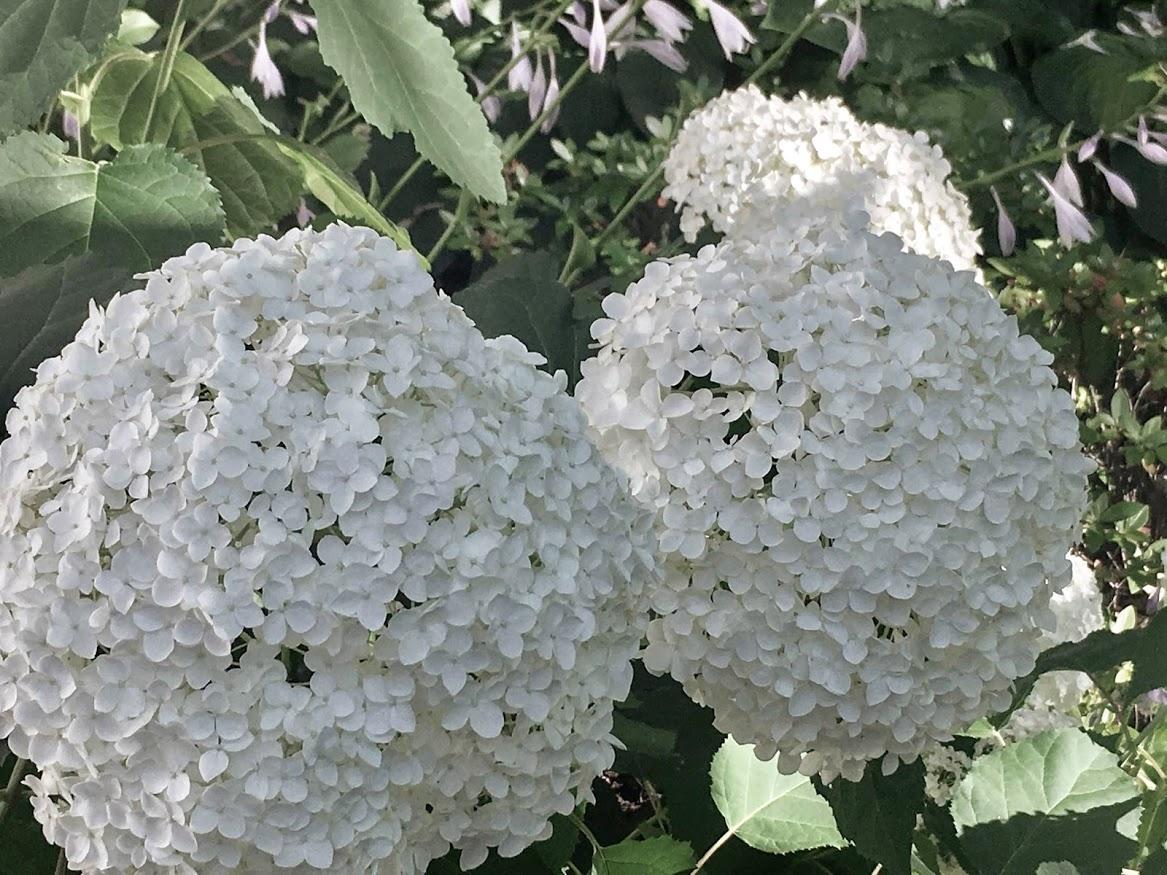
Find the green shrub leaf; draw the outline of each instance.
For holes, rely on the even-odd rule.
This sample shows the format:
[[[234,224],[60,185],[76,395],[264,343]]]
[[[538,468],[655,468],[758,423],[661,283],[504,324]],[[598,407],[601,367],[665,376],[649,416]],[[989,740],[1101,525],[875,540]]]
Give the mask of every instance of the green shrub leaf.
[[[911,764],[901,764],[893,774],[884,776],[878,760],[869,764],[861,780],[853,782],[840,778],[823,788],[823,794],[829,803],[841,835],[852,842],[858,851],[873,862],[880,863],[889,875],[910,875],[913,838],[918,813],[925,807],[924,765],[918,760]]]
[[[1105,54],[1080,45],[1059,48],[1041,57],[1032,67],[1033,87],[1038,100],[1048,112],[1061,122],[1073,122],[1085,134],[1101,129],[1113,129],[1155,98],[1157,87],[1150,81],[1130,81],[1132,77],[1153,65],[1155,59],[1144,56],[1140,42],[1108,34],[1101,34],[1097,36]]]
[[[1117,875],[1135,847],[1133,842],[1118,833],[1115,826],[1119,818],[1138,803],[1134,781],[1118,766],[1116,757],[1076,729],[1049,731],[976,759],[955,793],[951,808],[962,844],[981,872],[996,875],[1031,875],[1043,861],[1067,861],[1085,872]]]
[[[809,778],[799,775],[782,775],[775,760],[762,762],[755,757],[753,745],[741,745],[728,737],[713,759],[711,771],[713,799],[731,832],[751,847],[771,853],[784,853],[827,846],[841,847],[846,844],[836,825],[830,806],[818,793]]]
[[[674,875],[691,870],[696,863],[689,844],[664,836],[642,840],[626,840],[614,846],[602,848],[593,858],[592,875]]]
[[[117,29],[126,0],[0,0],[0,134],[26,125],[44,112],[57,92],[64,88],[70,78],[89,63],[97,51]]]
[[[456,64],[452,47],[439,28],[427,19],[418,0],[314,0],[322,56],[344,79],[355,108],[386,135],[405,129],[413,135],[418,151],[457,183],[479,196],[501,204],[506,198],[500,154],[480,108],[470,95]]]
[[[66,255],[90,251],[101,253],[109,262],[134,270],[147,270],[198,241],[218,243],[223,234],[224,220],[219,198],[206,176],[193,163],[160,145],[139,146],[123,151],[113,162],[98,164],[64,154],[65,145],[54,137],[29,133],[16,134],[0,146],[0,275],[11,275],[38,264],[56,261]]]

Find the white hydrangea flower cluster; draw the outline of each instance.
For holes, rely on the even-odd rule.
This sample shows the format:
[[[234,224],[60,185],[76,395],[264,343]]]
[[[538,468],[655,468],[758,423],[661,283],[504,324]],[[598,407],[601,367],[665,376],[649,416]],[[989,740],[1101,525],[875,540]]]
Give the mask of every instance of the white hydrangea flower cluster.
[[[972,764],[972,757],[962,751],[943,745],[938,745],[923,752],[921,757],[925,768],[925,793],[936,805],[945,806],[950,802],[957,787]]]
[[[642,585],[654,574],[652,519],[586,439],[586,421],[557,378],[535,369],[540,360],[511,338],[486,341],[460,309],[436,290],[414,256],[369,230],[335,226],[213,249],[199,244],[90,317],[60,356],[44,362],[6,421],[11,435],[0,450],[0,734],[43,773],[29,782],[47,838],[65,848],[71,869],[86,872],[218,873],[423,871],[431,859],[457,847],[467,868],[482,863],[490,846],[509,856],[550,834],[550,815],[570,812],[613,758],[612,702],[627,695],[643,628]]]
[[[1094,686],[1088,675],[1078,671],[1055,671],[1040,676],[1024,702],[1012,715],[999,732],[1005,740],[1020,740],[1050,729],[1081,726],[1080,706],[1083,698]],[[1072,568],[1071,582],[1050,600],[1056,623],[1055,628],[1043,634],[1040,644],[1043,650],[1064,643],[1075,643],[1105,626],[1101,595],[1093,572],[1085,560],[1074,554],[1069,555]]]
[[[654,672],[670,671],[696,701],[712,707],[718,727],[790,771],[859,777],[866,762],[884,755],[887,769],[1008,704],[1010,681],[1032,669],[1043,627],[1052,627],[1049,581],[1063,581],[1085,499],[1089,463],[1078,449],[1078,425],[1069,395],[1057,388],[1049,356],[967,273],[902,250],[898,238],[863,231],[860,217],[824,217],[812,207],[764,240],[730,239],[689,256],[653,263],[627,293],[609,296],[592,331],[600,346],[576,391],[606,457],[629,473],[634,495],[656,509],[666,583],[655,589],[645,662]]]
[[[931,145],[923,132],[913,134],[889,126],[862,122],[837,98],[813,99],[802,93],[789,99],[766,95],[754,86],[725,92],[686,119],[664,165],[667,184],[663,195],[677,202],[682,212],[681,229],[691,242],[708,220],[717,231],[730,235],[767,233],[794,199],[811,199],[824,213],[836,211],[857,195],[870,215],[872,230],[897,234],[911,251],[948,260],[956,269],[972,269],[981,250],[977,233],[973,228],[967,199],[948,182],[951,167],[938,146]]]

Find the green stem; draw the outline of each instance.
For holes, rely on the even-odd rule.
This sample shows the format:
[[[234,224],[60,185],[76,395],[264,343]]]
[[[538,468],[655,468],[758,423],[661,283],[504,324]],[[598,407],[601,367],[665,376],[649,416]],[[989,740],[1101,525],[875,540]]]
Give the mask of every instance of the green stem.
[[[543,111],[534,119],[526,130],[512,146],[503,153],[503,162],[504,166],[514,159],[523,148],[538,131],[543,123],[581,81],[589,71],[588,60],[583,60],[560,90],[555,100],[544,106]]]
[[[986,186],[1002,178],[1009,176],[1018,171],[1034,165],[1059,160],[1065,155],[1079,148],[1086,140],[1081,140],[1065,146],[1051,147],[1033,155],[1008,165],[995,171],[981,175],[961,187],[966,191]]]
[[[210,23],[232,0],[216,0],[208,12],[201,18],[196,23],[187,33],[180,44],[180,50],[185,50],[193,41]]]
[[[23,778],[27,770],[28,764],[26,760],[18,758],[15,762],[3,795],[0,799],[0,825],[14,804]]]
[[[159,98],[168,86],[178,52],[185,24],[185,17],[184,12],[186,0],[177,0],[174,15],[161,58],[161,64],[151,97],[143,127],[144,136],[148,137]]]
[[[762,76],[784,60],[796,44],[810,27],[825,14],[830,11],[833,0],[829,0],[822,8],[814,9],[806,14],[796,27],[765,61],[755,69],[745,81],[747,85],[755,83]]]
[[[435,259],[442,251],[452,235],[456,227],[464,220],[470,204],[470,196],[468,190],[462,190],[455,212],[438,240],[426,256],[426,260],[432,264]]]
[[[241,32],[227,42],[215,49],[200,56],[198,60],[205,63],[229,51],[239,44],[255,35],[259,32],[263,19],[262,14],[260,21]],[[263,14],[266,14],[266,7],[265,10]]]
[[[314,137],[309,141],[309,145],[319,145],[334,134],[339,132],[349,124],[360,118],[360,114],[354,110],[346,113],[343,112],[334,117],[333,121],[328,124],[323,132]]]
[[[733,829],[729,829],[711,846],[697,862],[695,866],[691,871],[690,875],[697,875],[714,855],[719,850],[734,836],[735,832]]]
[[[569,816],[569,820],[573,823],[593,848],[593,853],[600,853],[602,850],[602,846],[594,834],[579,815],[573,811]]]
[[[383,213],[388,205],[418,171],[425,162],[424,157],[418,156],[415,160],[398,179],[397,181],[382,198],[378,205],[378,210]]]

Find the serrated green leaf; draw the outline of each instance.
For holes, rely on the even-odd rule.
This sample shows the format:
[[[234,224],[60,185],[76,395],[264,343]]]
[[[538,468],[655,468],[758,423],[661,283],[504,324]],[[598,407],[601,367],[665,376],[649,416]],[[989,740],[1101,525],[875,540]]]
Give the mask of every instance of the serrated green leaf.
[[[318,19],[318,38],[322,56],[344,79],[356,110],[388,136],[398,130],[409,130],[419,152],[460,185],[479,196],[499,204],[506,200],[501,157],[480,107],[470,95],[455,60],[452,47],[439,28],[429,20],[418,0],[313,0]]]
[[[45,359],[57,354],[73,337],[87,315],[90,298],[100,304],[105,303],[131,279],[133,271],[123,266],[110,265],[94,253],[86,253],[55,264],[34,266],[13,277],[0,280],[0,318],[6,329],[0,333],[0,406],[7,411],[18,389],[34,381],[33,369]]]
[[[72,76],[85,67],[118,26],[120,15],[127,0],[0,0],[0,134],[22,127],[43,113],[57,92],[64,88]]]
[[[579,376],[579,363],[586,350],[587,325],[579,325],[574,316],[574,304],[571,292],[557,280],[558,271],[554,259],[546,252],[531,252],[513,257],[495,266],[454,298],[487,337],[494,337],[509,334],[523,342],[529,350],[543,355],[547,360],[546,370],[553,372],[562,369],[567,373],[570,385],[574,385]]]
[[[185,53],[178,54],[169,83],[160,95],[152,116],[148,111],[160,67],[160,56],[127,49],[106,61],[96,83],[91,108],[91,131],[96,140],[119,150],[133,144],[153,142],[169,145],[202,167],[221,196],[229,230],[235,236],[266,230],[294,210],[303,187],[298,165],[267,137],[270,132],[252,110],[245,106],[201,63]]]
[[[1117,875],[1135,846],[1115,829],[1118,819],[1138,803],[1134,781],[1118,766],[1116,757],[1076,729],[1049,731],[977,758],[955,793],[951,808],[963,845],[981,872],[997,875],[1031,875],[1043,861],[1069,862],[1083,871],[1103,875]]]
[[[861,854],[873,862],[881,864],[888,875],[910,875],[913,838],[917,816],[924,809],[925,800],[923,763],[919,760],[911,764],[901,764],[892,775],[883,775],[879,761],[868,764],[861,781],[853,782],[840,778],[823,788],[822,793],[828,801],[841,835],[852,843]]]
[[[776,760],[760,761],[755,757],[753,745],[741,745],[728,737],[713,759],[711,771],[713,800],[726,821],[728,830],[750,846],[769,853],[786,853],[826,846],[843,847],[846,843],[837,827],[829,805],[818,793],[809,778],[799,775],[783,775],[778,770]]]
[[[219,242],[225,225],[218,197],[205,175],[189,161],[160,145],[139,146],[123,151],[113,162],[98,164],[64,154],[65,145],[54,137],[27,132],[10,137],[0,148],[0,275],[12,275],[37,264],[57,261],[66,255],[90,251],[101,253],[111,262],[135,270],[147,270],[198,241]]]
[[[626,840],[616,845],[600,849],[593,858],[592,875],[674,875],[691,870],[696,863],[689,843],[680,842],[665,835],[642,840]]]

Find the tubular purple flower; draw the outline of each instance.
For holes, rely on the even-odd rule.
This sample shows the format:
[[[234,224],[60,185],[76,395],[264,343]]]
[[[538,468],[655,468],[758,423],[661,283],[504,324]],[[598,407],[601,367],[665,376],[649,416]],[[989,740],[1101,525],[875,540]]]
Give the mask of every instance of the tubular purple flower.
[[[478,77],[470,73],[470,78],[475,88],[476,94],[480,97],[480,102],[484,115],[489,122],[493,123],[497,121],[501,112],[501,102],[499,98],[493,95],[483,98],[481,97],[485,88],[485,83]]]
[[[607,52],[607,34],[600,6],[599,0],[593,0],[592,9],[592,20],[588,44],[588,63],[592,71],[597,73],[602,72],[605,63]]]
[[[62,130],[65,137],[76,142],[80,135],[80,124],[78,116],[69,110],[65,109],[62,114]]]
[[[296,213],[296,220],[299,227],[303,228],[310,224],[315,217],[315,213],[309,209],[304,198],[300,197],[299,204]]]
[[[576,43],[585,49],[588,48],[590,41],[590,34],[587,28],[572,21],[566,18],[560,18],[558,23],[566,29]]]
[[[1000,250],[1004,256],[1009,256],[1014,252],[1016,243],[1016,229],[999,196],[995,186],[990,186],[990,191],[998,212],[997,233]]]
[[[1054,209],[1060,242],[1069,249],[1075,241],[1088,242],[1093,238],[1093,231],[1085,214],[1042,174],[1036,176],[1050,195]]]
[[[1082,163],[1094,156],[1101,140],[1102,132],[1099,131],[1082,143],[1077,154],[1078,163]]]
[[[647,0],[643,7],[643,12],[646,18],[661,38],[667,43],[684,42],[686,38],[686,32],[693,27],[691,20],[673,6],[663,0]]]
[[[541,56],[536,52],[535,70],[528,91],[528,106],[529,118],[534,121],[542,111],[547,89],[547,82]]]
[[[1081,46],[1091,51],[1101,54],[1107,54],[1106,50],[1097,42],[1097,32],[1093,29],[1084,32],[1077,38],[1066,43],[1065,47]]]
[[[727,59],[732,59],[732,55],[736,53],[744,53],[756,40],[744,23],[732,12],[714,0],[705,0],[716,37]]]
[[[663,65],[679,73],[685,72],[688,65],[686,59],[674,45],[664,40],[633,40],[628,43],[628,48],[637,48],[647,53]]]
[[[317,26],[317,17],[294,11],[289,11],[288,15],[294,28],[302,35],[308,35],[316,30]]]
[[[516,24],[512,21],[511,30],[511,53],[512,59],[522,55],[521,59],[514,65],[508,73],[508,88],[513,91],[526,91],[530,89],[533,73],[532,67],[529,57],[523,54],[518,28]]]
[[[450,0],[451,9],[457,21],[464,26],[468,26],[471,22],[472,16],[469,0]]]
[[[1140,116],[1138,126],[1137,138],[1132,144],[1145,159],[1159,165],[1167,165],[1167,150],[1160,142],[1160,135],[1156,134],[1153,139],[1144,116]]]
[[[838,80],[842,81],[846,79],[854,69],[867,56],[867,40],[861,25],[861,3],[857,1],[855,20],[852,22],[840,16],[834,16],[844,23],[847,31],[848,39],[837,74]]]
[[[1132,187],[1124,177],[1106,167],[1100,161],[1096,160],[1092,163],[1103,175],[1110,191],[1117,200],[1127,206],[1133,208],[1137,206],[1137,197]]]
[[[549,74],[546,92],[542,108],[544,112],[549,113],[540,127],[541,133],[548,133],[553,127],[559,116],[559,107],[558,102],[560,89],[557,77],[556,60],[554,51],[549,48],[548,53]]]
[[[250,70],[251,79],[260,83],[262,92],[265,99],[281,96],[285,93],[284,84],[281,73],[271,57],[266,40],[266,29],[272,9],[278,10],[278,3],[271,5],[260,23],[255,51]]]
[[[586,25],[587,21],[587,9],[584,3],[579,0],[573,0],[571,7],[571,15],[578,25]]]
[[[1064,155],[1060,165],[1055,175],[1053,183],[1060,193],[1077,206],[1081,207],[1084,203],[1079,180],[1076,173]]]

